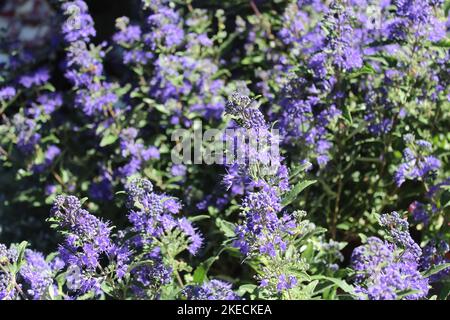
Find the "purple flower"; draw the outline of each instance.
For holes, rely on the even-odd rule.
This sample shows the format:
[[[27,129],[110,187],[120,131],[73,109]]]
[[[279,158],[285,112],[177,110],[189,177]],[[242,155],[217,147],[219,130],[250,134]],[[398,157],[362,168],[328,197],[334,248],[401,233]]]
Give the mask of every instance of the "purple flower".
[[[355,291],[359,294],[361,299],[380,300],[392,300],[397,299],[399,294],[405,291],[412,290],[417,292],[405,296],[404,299],[418,299],[426,296],[428,292],[428,280],[421,275],[418,269],[418,259],[407,253],[403,253],[396,245],[385,242],[375,237],[371,237],[367,239],[367,244],[358,247],[352,252],[351,263],[353,268],[357,273],[355,282],[356,286]]]
[[[181,204],[175,199],[171,198],[166,195],[153,192],[153,187],[149,180],[141,179],[134,179],[127,184],[126,188],[128,196],[128,205],[130,208],[128,219],[131,223],[133,227],[133,231],[139,234],[144,243],[152,244],[154,240],[164,236],[167,233],[181,231],[181,234],[185,239],[187,243],[186,249],[194,256],[203,244],[203,238],[190,221],[185,218],[175,218],[181,208]]]
[[[33,73],[26,75],[20,77],[19,82],[20,84],[26,88],[30,88],[33,86],[39,86],[45,84],[50,78],[49,70],[45,68],[40,68],[42,69],[39,69]]]
[[[125,45],[129,46],[141,40],[142,30],[138,25],[129,25],[129,19],[126,17],[121,17],[116,20],[116,26],[119,31],[113,36],[113,40],[121,45]]]
[[[10,86],[7,86],[0,89],[0,100],[7,101],[14,97],[16,95],[16,91],[14,87]]]
[[[403,153],[404,157],[404,162],[399,165],[395,173],[395,179],[397,186],[401,186],[407,179],[416,180],[422,180],[428,178],[429,174],[433,173],[440,168],[441,164],[440,160],[429,154],[430,154],[432,147],[429,142],[422,140],[415,140],[414,136],[408,133],[404,138],[407,148],[405,148]]]
[[[62,31],[64,35],[65,41],[70,42],[74,42],[80,40],[85,41],[89,41],[90,38],[95,36],[96,34],[92,17],[88,14],[88,6],[84,1],[80,0],[76,0],[74,1],[70,1],[63,3],[62,8],[67,19],[62,27]]]
[[[46,261],[42,253],[34,251],[27,249],[25,253],[25,258],[26,262],[24,266],[20,269],[20,275],[24,280],[27,285],[28,289],[26,290],[27,294],[31,296],[35,300],[47,299],[48,298],[54,282],[53,277],[53,269],[51,265]]]
[[[11,300],[15,299],[18,293],[16,288],[10,285],[14,276],[7,268],[0,268],[0,300]],[[9,266],[17,262],[18,255],[17,254],[17,250],[13,245],[9,249],[4,245],[0,243],[0,264],[5,266]]]
[[[444,240],[436,241],[432,240],[423,249],[423,254],[420,260],[420,265],[422,270],[426,271],[433,267],[435,267],[446,263],[450,263],[450,259],[446,256],[449,251],[450,253],[450,247],[448,243]],[[439,281],[446,276],[450,274],[450,267],[448,267],[430,276],[430,282],[434,282]]]
[[[183,291],[183,295],[189,300],[240,300],[239,296],[232,291],[231,284],[220,280],[213,279],[200,285],[195,285],[187,286]]]

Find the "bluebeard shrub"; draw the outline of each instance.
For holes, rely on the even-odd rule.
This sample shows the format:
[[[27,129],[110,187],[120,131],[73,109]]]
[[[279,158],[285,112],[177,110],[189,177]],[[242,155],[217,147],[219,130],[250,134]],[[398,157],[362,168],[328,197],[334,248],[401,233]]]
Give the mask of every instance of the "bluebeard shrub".
[[[34,0],[19,2],[8,0],[0,10],[1,24],[14,26],[0,33],[0,243],[0,299],[399,299],[448,299],[450,222],[449,133],[450,120],[449,33],[448,1],[416,0],[335,0],[297,0],[203,3],[156,0],[123,2],[109,19],[98,18],[98,3],[80,0],[42,1],[31,25],[26,17]],[[219,129],[218,141],[234,143],[234,147],[218,157],[220,163],[197,163],[194,158],[178,163],[172,153],[183,149],[185,136],[177,136],[181,129],[194,132]],[[214,151],[216,140],[193,141],[192,150]],[[48,230],[46,219],[55,230]]]

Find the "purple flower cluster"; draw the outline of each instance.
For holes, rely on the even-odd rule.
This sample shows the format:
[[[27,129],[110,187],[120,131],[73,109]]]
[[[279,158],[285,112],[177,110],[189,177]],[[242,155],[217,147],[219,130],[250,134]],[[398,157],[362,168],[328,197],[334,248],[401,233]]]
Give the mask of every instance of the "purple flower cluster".
[[[111,229],[109,225],[92,215],[82,207],[81,203],[75,196],[57,196],[51,211],[52,217],[52,221],[55,221],[59,230],[65,233],[64,243],[59,246],[59,256],[66,265],[70,268],[73,273],[74,284],[71,289],[84,293],[93,290],[100,293],[101,279],[97,277],[97,270],[102,268],[101,261],[112,256],[114,251],[115,247],[111,239]]]
[[[243,198],[241,206],[242,222],[235,228],[236,238],[233,244],[248,258],[263,257],[273,262],[267,264],[263,267],[263,274],[258,276],[260,287],[280,295],[294,288],[299,281],[296,275],[288,271],[290,266],[301,269],[304,265],[296,256],[284,257],[291,242],[291,238],[298,229],[298,223],[300,215],[283,212],[282,195],[290,189],[289,185],[288,170],[282,163],[282,159],[279,155],[271,162],[260,155],[264,153],[259,151],[255,153],[249,152],[249,157],[251,161],[242,163],[236,162],[229,167],[229,172],[224,178],[224,183],[231,188],[236,182],[244,183]],[[265,122],[264,118],[257,105],[248,97],[240,93],[234,93],[227,104],[226,111],[235,117],[237,124],[247,131],[250,136],[255,136],[259,139],[266,138],[273,139],[269,130],[269,125]],[[268,168],[273,165],[272,170],[263,170]]]
[[[213,43],[206,33],[196,33],[195,28],[198,22],[196,16],[202,13],[195,10],[190,19],[183,20],[178,12],[163,2],[161,3],[153,3],[150,7],[150,13],[144,26],[130,24],[129,18],[123,17],[118,19],[116,24],[118,31],[114,36],[114,40],[123,48],[123,60],[125,64],[135,64],[141,67],[151,61],[154,69],[150,75],[145,77],[150,87],[149,93],[151,98],[158,104],[171,113],[169,121],[171,125],[183,124],[190,127],[191,120],[186,117],[186,113],[194,113],[206,119],[219,119],[224,109],[225,102],[222,94],[226,84],[219,78],[215,77],[219,70],[219,66],[214,60],[214,56],[210,49]],[[183,29],[184,24],[191,31],[186,33]],[[180,107],[185,104],[186,108]]]
[[[113,91],[114,85],[103,80],[103,68],[102,59],[104,55],[102,48],[103,44],[99,47],[93,47],[90,43],[91,37],[95,36],[95,30],[93,26],[93,21],[88,12],[88,8],[85,2],[81,0],[65,2],[62,7],[67,18],[62,28],[63,35],[65,40],[68,44],[67,53],[67,69],[65,75],[68,80],[77,88],[75,100],[77,106],[81,108],[88,116],[105,113],[107,109],[112,107],[117,101],[118,97]]]
[[[57,289],[52,286],[57,286],[54,282],[54,273],[64,267],[64,262],[57,257],[51,262],[47,262],[43,254],[29,249],[27,249],[25,253],[25,265],[20,269],[20,274],[27,286],[27,294],[31,296],[33,300],[40,300],[47,299],[51,296],[56,295]]]
[[[308,159],[315,158],[320,167],[325,166],[330,159],[329,152],[332,146],[327,127],[337,119],[341,115],[341,111],[333,104],[325,108],[318,95],[320,91],[315,84],[311,85],[303,78],[294,78],[283,89],[283,93],[279,103],[282,108],[281,114],[279,116],[280,120],[279,124],[284,143],[289,144],[295,144],[300,143],[305,146],[303,156]]]
[[[428,279],[422,277],[418,269],[419,265],[417,259],[408,253],[403,253],[394,244],[383,241],[375,237],[369,237],[365,245],[358,247],[353,251],[351,259],[352,263],[352,267],[357,273],[355,283],[356,286],[355,291],[359,294],[361,299],[380,300],[394,300],[399,298],[410,299],[418,299],[426,296],[428,292]],[[404,297],[398,295],[406,293]],[[413,292],[408,294],[409,290]]]
[[[395,5],[395,17],[391,20],[387,22],[386,28],[386,32],[391,39],[397,39],[406,40],[408,36],[412,36],[414,39],[421,38],[426,38],[432,41],[437,41],[445,37],[446,28],[445,27],[445,23],[436,17],[434,11],[438,2],[426,0],[400,0],[391,2]]]
[[[448,254],[450,251],[450,245],[443,240],[434,241],[434,240],[428,243],[423,249],[423,253],[420,262],[421,269],[426,271],[433,267],[437,267],[441,265],[446,263],[450,263],[450,258],[449,260]],[[429,279],[430,282],[434,282],[438,281],[442,279],[450,274],[450,267],[448,267],[430,276]]]
[[[7,101],[11,99],[16,95],[16,91],[14,87],[10,86],[7,86],[0,89],[0,100],[5,101]]]
[[[17,136],[17,147],[23,154],[28,155],[32,154],[41,138],[41,134],[38,131],[38,124],[32,119],[26,117],[18,113],[13,117],[12,122],[14,126],[15,132]]]
[[[54,160],[59,156],[61,152],[60,148],[54,145],[50,145],[45,152],[43,162],[35,165],[33,169],[36,173],[40,173],[42,172],[53,164]]]
[[[400,214],[394,211],[388,214],[385,214],[380,217],[380,225],[386,228],[391,239],[394,244],[408,252],[417,259],[421,257],[421,251],[420,247],[411,237],[409,233],[409,224],[406,219],[401,217]]]
[[[187,286],[183,291],[183,295],[189,300],[240,300],[240,297],[236,295],[231,288],[231,284],[220,280],[213,279],[204,283],[201,285],[197,285]]]
[[[246,255],[252,253],[259,252],[259,254],[266,255],[273,257],[279,252],[283,252],[287,249],[287,244],[283,237],[296,229],[296,222],[288,214],[278,217],[281,210],[281,200],[276,188],[262,182],[260,186],[261,191],[255,192],[249,192],[243,201],[242,206],[244,209],[244,220],[243,224],[237,227],[236,232],[239,239],[235,241],[235,245],[240,248],[241,252]]]
[[[286,10],[283,21],[283,27],[280,32],[283,41],[296,55],[294,59],[281,59],[286,76],[284,81],[276,81],[283,83],[280,96],[277,102],[281,109],[273,114],[273,119],[278,121],[285,145],[302,144],[302,157],[308,160],[315,159],[320,167],[324,167],[330,159],[329,153],[333,145],[332,138],[329,134],[329,129],[342,114],[341,108],[345,95],[342,91],[342,74],[360,68],[363,62],[362,55],[353,27],[349,6],[345,6],[341,3],[334,2],[328,7],[319,1],[305,2],[300,1],[295,4],[291,4]],[[316,21],[310,18],[311,11],[324,14],[321,21]],[[310,72],[299,71],[295,66],[299,63],[308,65]]]
[[[9,269],[10,266],[14,264],[17,260],[17,251],[14,247],[8,248],[4,245],[0,243],[0,300],[10,300],[14,299],[17,293],[17,289],[14,285],[14,276]]]
[[[414,136],[410,134],[405,134],[404,140],[407,146],[403,152],[404,162],[399,165],[395,173],[395,181],[397,186],[401,186],[407,179],[412,180],[426,180],[430,174],[440,168],[441,164],[440,160],[430,154],[432,150],[432,145],[428,142],[424,140],[416,140]]]
[[[128,204],[130,208],[128,218],[132,225],[132,230],[140,235],[139,243],[148,244],[153,244],[154,240],[161,237],[165,234],[180,232],[180,236],[184,238],[187,250],[193,255],[197,254],[203,243],[203,238],[193,225],[185,218],[176,216],[181,209],[181,203],[176,199],[163,194],[153,193],[153,186],[148,180],[136,179],[127,184],[126,189],[128,196]]]
[[[322,21],[322,28],[326,33],[324,37],[323,48],[310,59],[310,66],[314,71],[316,77],[322,79],[327,76],[327,62],[330,61],[334,67],[341,71],[348,71],[362,66],[362,58],[360,50],[356,47],[349,9],[341,2],[333,1],[330,6]]]
[[[43,85],[50,79],[50,75],[49,70],[45,68],[41,68],[32,73],[25,75],[21,76],[19,80],[17,81],[25,88],[30,88],[34,86],[39,86]]]
[[[385,214],[380,217],[380,223],[387,231],[389,241],[383,241],[379,238],[373,237],[368,238],[367,244],[358,247],[353,251],[351,259],[353,268],[357,273],[355,281],[356,287],[356,291],[362,299],[381,300],[392,300],[400,298],[409,299],[417,299],[425,297],[428,292],[428,279],[422,276],[420,272],[420,259],[422,254],[422,250],[414,241],[411,237],[408,230],[409,225],[406,219],[401,218],[397,212],[393,212],[389,214]]]
[[[251,129],[252,128],[258,131],[261,130],[267,130],[268,128],[265,120],[263,115],[259,109],[255,101],[251,99],[246,95],[239,92],[234,92],[229,99],[225,107],[226,113],[236,117],[236,121],[237,121],[239,125],[247,129]]]
[[[160,155],[159,150],[153,146],[146,148],[141,142],[137,142],[138,130],[134,128],[129,128],[122,130],[120,137],[120,146],[122,158],[129,159],[128,163],[118,169],[118,175],[124,178],[128,177],[138,172],[141,168],[143,163],[152,159],[159,159]]]
[[[413,220],[417,223],[423,223],[427,225],[429,221],[429,216],[427,212],[427,208],[426,204],[423,203],[418,201],[413,201],[408,208],[408,211],[412,214]]]

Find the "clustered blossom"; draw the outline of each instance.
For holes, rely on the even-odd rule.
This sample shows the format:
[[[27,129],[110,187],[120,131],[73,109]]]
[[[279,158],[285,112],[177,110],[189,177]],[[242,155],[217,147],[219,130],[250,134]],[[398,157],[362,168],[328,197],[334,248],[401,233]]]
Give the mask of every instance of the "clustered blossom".
[[[313,75],[313,82],[309,73],[304,74],[294,71],[287,71],[280,97],[277,102],[281,106],[281,110],[274,114],[274,120],[278,120],[280,129],[286,145],[299,144],[303,146],[302,156],[308,160],[315,159],[320,167],[324,167],[330,160],[329,154],[333,143],[328,131],[330,126],[341,116],[342,112],[340,102],[346,97],[341,91],[341,73],[356,70],[362,66],[362,55],[355,37],[351,19],[351,13],[343,4],[336,2],[331,3],[328,9],[319,2],[307,3],[299,2],[287,8],[284,16],[283,27],[280,33],[286,45],[299,54],[300,60],[308,65]],[[309,21],[308,10],[302,8],[306,5],[310,5],[319,12],[325,12],[322,21]],[[313,26],[303,30],[299,26],[303,21],[310,22]],[[288,70],[295,70],[294,66],[284,66]],[[330,97],[334,102],[326,102]],[[290,65],[292,61],[284,63]],[[295,18],[290,17],[295,13]]]
[[[7,86],[0,89],[0,100],[7,101],[11,99],[16,95],[16,91],[14,87],[10,86]]]
[[[341,111],[333,104],[323,110],[323,105],[318,95],[319,91],[316,85],[309,85],[307,81],[303,78],[299,77],[291,80],[283,89],[282,97],[279,102],[283,109],[280,115],[280,130],[286,144],[295,144],[301,142],[306,146],[305,153],[305,158],[315,158],[320,167],[324,167],[330,161],[329,151],[332,147],[332,143],[329,138],[327,127],[332,123],[341,115]]]
[[[357,272],[355,280],[356,288],[356,292],[360,295],[361,299],[380,300],[394,300],[398,298],[411,299],[417,299],[425,297],[428,292],[428,279],[422,276],[420,272],[420,257],[422,253],[421,249],[412,239],[408,231],[408,224],[406,220],[401,218],[396,211],[390,214],[382,215],[380,219],[381,225],[385,227],[391,240],[389,241],[384,241],[376,237],[371,237],[367,239],[367,243],[355,249],[352,254],[351,260],[352,268]],[[417,291],[412,293],[407,294],[408,291]],[[401,296],[404,292],[406,296]]]
[[[37,132],[37,128],[38,124],[32,119],[27,118],[21,114],[16,114],[12,120],[17,136],[17,147],[23,154],[28,155],[33,153],[37,145],[41,138],[41,134]]]
[[[241,92],[234,92],[230,98],[226,105],[226,113],[232,115],[237,125],[232,127],[234,129],[231,135],[225,133],[224,138],[225,142],[231,145],[231,150],[227,150],[230,154],[226,155],[227,159],[232,160],[228,163],[227,174],[223,180],[228,189],[233,188],[237,185],[238,190],[244,184],[249,190],[254,186],[253,184],[264,177],[265,181],[278,186],[282,191],[286,191],[288,188],[287,168],[282,163],[282,157],[278,154],[276,146],[278,146],[279,138],[277,134],[271,131],[262,114],[257,103]]]
[[[445,37],[445,23],[437,18],[434,13],[435,7],[440,2],[425,0],[403,0],[399,1],[393,1],[395,8],[395,18],[388,22],[386,28],[386,32],[391,39],[400,39],[405,40],[410,35],[416,38],[427,38],[432,41],[437,41]]]
[[[51,166],[56,158],[60,155],[61,151],[60,148],[54,145],[50,145],[45,152],[43,162],[38,164],[34,166],[34,171],[38,173],[42,172],[47,168]]]
[[[26,262],[20,271],[20,273],[28,287],[27,292],[34,300],[40,300],[48,298],[51,290],[55,292],[58,290],[52,286],[54,285],[54,272],[63,267],[64,263],[58,258],[52,263],[48,263],[42,253],[27,249],[25,253],[25,258]]]
[[[267,130],[268,127],[266,123],[263,115],[254,101],[247,96],[239,92],[234,92],[231,96],[226,105],[226,111],[227,113],[236,117],[236,121],[243,127],[247,129],[252,128],[256,130]]]
[[[157,103],[168,109],[171,113],[169,121],[171,125],[182,124],[186,126],[191,126],[191,120],[186,117],[186,111],[197,114],[206,119],[219,119],[224,109],[225,100],[222,95],[225,85],[223,80],[215,77],[220,67],[214,60],[214,56],[210,54],[202,54],[209,50],[213,43],[206,33],[196,33],[195,28],[196,24],[203,21],[196,16],[203,14],[202,10],[195,10],[192,14],[193,18],[183,20],[179,12],[164,2],[156,2],[151,4],[146,24],[142,26],[131,24],[127,17],[117,18],[116,25],[118,31],[113,38],[120,46],[123,52],[123,63],[128,64],[137,64],[144,65],[152,61],[154,70],[146,79],[149,85],[149,95]],[[180,105],[180,100],[188,106],[184,112]],[[191,32],[185,32],[183,26],[187,27]]]
[[[92,215],[82,207],[80,200],[73,196],[57,196],[51,211],[52,217],[58,226],[59,230],[64,230],[66,233],[64,241],[59,248],[59,255],[63,262],[77,272],[79,277],[73,289],[85,293],[93,289],[99,292],[101,284],[101,280],[96,278],[96,270],[101,267],[100,262],[103,256],[111,256],[114,248],[114,245],[111,239],[111,230],[109,225]]]
[[[429,216],[427,212],[427,208],[425,204],[421,202],[417,201],[413,201],[410,205],[408,209],[409,211],[412,215],[415,222],[420,223],[428,224],[429,220]]]
[[[85,2],[81,0],[65,2],[62,6],[67,19],[62,28],[64,38],[68,45],[67,52],[67,70],[65,75],[73,84],[77,88],[75,100],[77,106],[81,108],[89,116],[105,112],[106,108],[111,108],[117,101],[117,96],[113,91],[113,84],[105,81],[104,80],[102,59],[105,54],[101,48],[101,46],[97,48],[91,46],[90,40],[96,33],[94,27],[92,18],[88,12],[88,8]]]
[[[197,1],[143,0],[141,8],[133,6],[133,16],[116,19],[116,31],[108,41],[99,41],[86,0],[61,0],[59,5],[30,6],[31,1],[6,0],[0,7],[0,24],[11,25],[0,46],[0,237],[13,244],[0,246],[0,300],[95,299],[163,299],[212,300],[267,299],[421,299],[444,296],[450,271],[447,211],[449,207],[447,108],[450,97],[448,34],[450,23],[447,5],[441,0],[289,0],[279,3],[252,1],[243,14],[226,12],[217,4],[199,7]],[[183,144],[169,137],[180,129],[198,129],[225,129],[226,133],[218,138],[232,146],[223,154],[224,166],[179,164],[169,157]],[[35,212],[40,212],[51,205],[49,221],[57,232],[59,243],[41,230]],[[411,224],[399,212],[381,215],[378,227],[373,225],[373,213],[388,207],[404,209],[407,204]],[[42,253],[25,242],[14,244],[27,231]],[[211,141],[202,140],[201,151],[210,151]],[[244,266],[233,267],[239,252]],[[356,247],[353,235],[359,235],[363,244]],[[86,193],[90,196],[87,204],[77,196]],[[353,249],[349,264],[343,254]],[[41,12],[52,19],[41,23]],[[126,211],[113,202],[115,195]],[[306,220],[305,206],[313,222]],[[32,6],[37,15],[27,14]]]
[[[26,88],[30,88],[34,86],[40,86],[44,84],[50,79],[50,75],[49,70],[45,68],[41,68],[32,73],[20,77],[19,82],[22,86]]]
[[[265,183],[261,183],[261,191],[255,192],[249,192],[243,201],[242,205],[244,209],[244,223],[238,227],[236,231],[238,238],[235,243],[244,254],[248,254],[256,249],[259,253],[274,257],[277,252],[286,250],[287,244],[283,238],[284,234],[292,232],[296,227],[295,221],[288,215],[278,216],[281,209],[281,200],[276,188],[272,187]]]
[[[439,169],[441,165],[440,160],[430,154],[432,150],[432,145],[428,141],[422,140],[415,140],[414,135],[408,134],[403,138],[407,146],[403,152],[404,162],[399,165],[395,173],[395,179],[397,186],[401,186],[406,180],[426,180],[430,174]]]
[[[123,130],[120,136],[120,143],[121,153],[122,157],[131,159],[128,162],[128,163],[118,169],[119,175],[125,178],[134,174],[138,172],[141,168],[143,163],[152,159],[158,159],[160,155],[159,151],[156,147],[152,146],[147,148],[141,143],[136,141],[137,140],[138,130],[134,128],[128,128]]]
[[[426,271],[433,267],[437,267],[441,265],[446,263],[450,263],[449,257],[447,256],[450,251],[450,245],[443,240],[436,241],[432,240],[423,248],[423,252],[422,256],[420,260],[420,265],[422,269]],[[450,267],[448,267],[430,276],[429,279],[430,282],[435,282],[440,280],[444,278],[450,274]]]
[[[287,267],[292,264],[301,269],[305,266],[302,261],[294,257],[282,259],[290,243],[289,237],[294,235],[298,227],[297,221],[301,216],[294,214],[289,214],[282,211],[281,195],[289,190],[288,173],[287,168],[281,163],[282,159],[278,156],[271,165],[275,166],[275,170],[264,171],[264,166],[269,166],[267,161],[262,161],[259,150],[255,153],[247,155],[255,162],[234,163],[229,167],[233,170],[238,164],[238,170],[234,171],[237,176],[245,177],[249,183],[246,187],[241,205],[242,209],[241,215],[243,220],[235,229],[236,239],[233,244],[247,257],[267,257],[267,259],[276,261],[263,267],[264,275],[258,277],[260,287],[282,293],[294,288],[298,282],[297,276],[286,271]],[[234,116],[237,123],[251,135],[255,135],[257,139],[266,138],[272,138],[269,128],[257,106],[249,97],[237,92],[232,95],[226,107],[226,112]],[[229,173],[224,178],[224,183],[230,187],[237,180]]]
[[[140,241],[143,243],[151,244],[155,238],[161,237],[165,233],[175,232],[175,230],[181,231],[187,242],[187,248],[190,253],[195,255],[202,246],[203,239],[196,229],[185,217],[176,217],[181,209],[181,203],[177,200],[166,195],[153,192],[153,185],[147,180],[136,179],[127,184],[126,188],[128,196],[128,204],[131,209],[128,215],[129,220],[133,226],[133,231],[137,232],[140,236]]]
[[[326,32],[324,39],[324,45],[320,52],[315,54],[310,61],[310,65],[314,71],[317,78],[325,78],[327,75],[326,67],[327,60],[331,60],[332,64],[341,71],[348,71],[362,66],[362,58],[359,50],[354,43],[355,38],[353,33],[353,29],[351,23],[349,10],[340,2],[335,1],[330,4],[329,10],[325,15],[322,21],[323,27]]]
[[[0,274],[0,298],[14,298],[18,293],[16,288],[21,288],[26,296],[35,299],[47,299],[61,295],[55,281],[57,274],[64,273],[68,294],[63,298],[75,298],[85,294],[102,295],[104,288],[113,279],[119,281],[127,274],[130,284],[130,288],[137,298],[158,298],[160,288],[172,281],[173,269],[166,261],[161,248],[166,245],[176,250],[171,253],[176,255],[185,249],[193,255],[197,254],[203,243],[203,237],[187,218],[177,216],[181,208],[181,202],[164,194],[156,194],[150,181],[143,179],[135,179],[126,185],[129,212],[128,217],[132,227],[113,233],[114,228],[108,223],[101,220],[82,208],[82,202],[74,196],[58,195],[54,202],[49,220],[64,237],[57,254],[51,260],[45,259],[43,254],[29,249],[25,250],[23,267],[21,267],[18,287],[12,287],[14,274],[7,267],[17,262],[17,251],[14,246],[9,249],[0,244],[0,264],[2,268]],[[226,285],[217,289],[217,293],[225,294]],[[230,288],[227,295],[231,296],[232,292]],[[176,235],[176,239],[169,235]],[[132,263],[136,266],[131,268]]]
[[[184,289],[183,293],[188,300],[240,300],[240,297],[233,292],[231,284],[220,280],[213,279],[204,283],[201,285],[193,286],[189,286]]]
[[[8,267],[17,262],[17,252],[16,248],[12,246],[8,249],[4,244],[0,244],[0,300],[10,300],[14,299],[17,294],[17,287],[14,286],[13,279],[14,276],[8,268]]]

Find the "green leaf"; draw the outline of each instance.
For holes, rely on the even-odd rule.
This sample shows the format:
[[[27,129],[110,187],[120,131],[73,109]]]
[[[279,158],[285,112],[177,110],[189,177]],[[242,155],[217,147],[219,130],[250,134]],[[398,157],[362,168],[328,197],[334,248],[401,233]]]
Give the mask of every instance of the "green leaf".
[[[246,293],[252,294],[257,288],[257,285],[251,284],[245,284],[243,285],[242,285],[238,288],[237,293],[239,296],[243,296]]]
[[[20,269],[24,262],[24,259],[25,251],[28,245],[28,242],[24,241],[22,241],[17,247],[17,257],[16,270],[14,271],[19,272]]]
[[[354,288],[350,285],[344,280],[330,277],[319,275],[315,275],[317,276],[310,276],[311,280],[327,280],[335,284],[345,292],[350,294],[354,294]]]
[[[110,134],[105,136],[101,139],[100,146],[100,147],[104,147],[112,144],[119,138],[117,137],[119,136]]]
[[[312,164],[308,162],[306,162],[293,169],[290,174],[289,179],[293,179],[294,178],[299,174],[302,172],[304,172],[307,168],[311,166]]]
[[[437,47],[450,48],[450,39],[443,39],[443,40],[433,43],[433,45]]]
[[[440,197],[440,201],[442,208],[445,208],[450,206],[450,192],[449,190],[445,190],[441,195]]]
[[[350,79],[356,78],[362,75],[367,74],[375,74],[376,72],[376,70],[370,65],[367,64],[365,65],[359,69],[350,73],[349,76]]]
[[[138,267],[147,265],[149,266],[153,266],[155,262],[152,260],[142,260],[144,261],[139,261],[131,264],[128,268],[128,272],[130,272],[134,269]]]
[[[218,254],[207,259],[198,266],[194,272],[193,277],[193,281],[197,283],[201,283],[204,282],[207,277],[207,274],[210,268],[214,262],[218,260],[220,255],[224,250],[224,248],[218,252]]]
[[[437,273],[447,268],[450,268],[450,263],[444,263],[446,264],[442,264],[431,267],[431,268],[421,274],[425,277],[428,277]]]
[[[188,220],[192,222],[200,221],[203,220],[212,218],[208,215],[200,215],[196,216],[188,217]]]
[[[288,205],[294,201],[297,197],[299,193],[301,193],[304,189],[313,184],[317,181],[315,180],[306,180],[300,182],[293,187],[286,195],[282,201],[282,206],[284,207]]]
[[[303,289],[307,294],[308,296],[312,296],[316,287],[317,286],[319,282],[318,280],[315,280],[313,281],[303,288]]]
[[[232,47],[231,45],[234,40],[236,39],[239,34],[240,33],[234,32],[220,45],[219,49],[220,55],[221,55],[229,51]]]
[[[153,100],[149,98],[144,98],[143,101],[150,106],[155,108],[155,109],[161,113],[166,114],[170,114],[170,111],[163,105],[157,103]]]
[[[201,265],[200,264],[195,270],[193,274],[193,282],[200,284],[203,283],[206,277],[206,273],[207,273],[206,269]]]
[[[445,300],[449,297],[450,293],[450,282],[443,282],[443,285],[438,296],[438,299],[441,300]]]
[[[419,290],[404,290],[400,292],[397,295],[397,299],[400,300],[406,297],[407,296],[412,295],[417,293],[421,293],[420,292]]]
[[[230,238],[236,236],[235,231],[234,231],[236,227],[234,224],[228,221],[219,218],[216,219],[216,224],[219,229],[223,232],[225,236]]]

